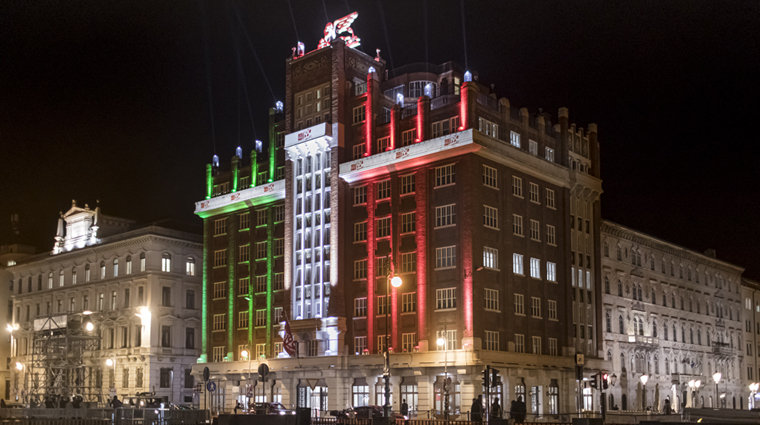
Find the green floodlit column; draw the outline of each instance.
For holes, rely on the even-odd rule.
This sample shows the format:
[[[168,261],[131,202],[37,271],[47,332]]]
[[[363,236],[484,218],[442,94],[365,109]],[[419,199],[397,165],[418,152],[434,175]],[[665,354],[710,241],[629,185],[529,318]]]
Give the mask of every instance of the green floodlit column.
[[[269,178],[268,182],[273,182],[275,178],[276,172],[276,134],[274,122],[275,109],[270,107],[269,134]]]
[[[249,358],[253,355],[254,327],[255,329],[254,323],[255,317],[254,313],[255,309],[255,279],[256,263],[249,261],[248,264],[248,323],[248,334]],[[249,241],[251,248],[250,248],[252,256],[255,251],[255,243],[254,232]]]
[[[207,164],[206,169],[206,174],[207,192],[206,199],[210,199],[212,197],[213,193],[213,181],[212,164]]]
[[[202,291],[201,330],[202,334],[201,337],[202,353],[198,363],[204,363],[208,361],[207,333],[208,323],[207,324],[208,316],[207,312],[208,304],[208,288],[209,258],[209,227],[207,220],[203,219],[203,258]],[[210,170],[210,165],[208,167]]]
[[[237,192],[238,188],[238,184],[239,178],[238,180],[239,170],[239,158],[236,154],[232,159],[232,193]]]
[[[266,318],[267,331],[266,335],[267,351],[270,357],[273,356],[272,320],[273,308],[273,279],[274,257],[274,215],[275,205],[272,205],[267,208],[267,256],[266,269],[267,277],[266,314]]]
[[[228,257],[228,317],[228,327],[227,331],[228,335],[228,357],[229,361],[235,361],[234,352],[234,311],[236,270],[236,253],[237,231],[237,215],[233,215],[228,216],[227,231],[229,236]]]
[[[257,152],[255,148],[254,149],[251,153],[251,175],[250,179],[251,183],[251,187],[254,187],[258,185],[257,179],[258,175]]]

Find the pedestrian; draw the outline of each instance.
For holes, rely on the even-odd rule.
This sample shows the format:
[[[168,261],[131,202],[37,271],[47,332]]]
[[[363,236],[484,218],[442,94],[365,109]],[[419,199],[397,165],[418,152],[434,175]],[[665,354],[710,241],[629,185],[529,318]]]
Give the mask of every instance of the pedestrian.
[[[482,404],[480,403],[479,402],[477,398],[473,398],[473,403],[471,407],[471,421],[474,422],[481,422],[482,420]]]
[[[669,398],[667,398],[664,403],[664,411],[666,415],[670,415],[672,412],[671,403]]]
[[[501,414],[499,402],[498,403],[498,398],[494,398],[494,400],[491,406],[491,417],[494,418],[501,418]]]
[[[111,406],[114,408],[119,408],[123,406],[123,404],[118,398],[115,394],[111,402]]]
[[[6,408],[6,404],[4,399],[0,399],[0,408]]]
[[[408,417],[409,409],[408,405],[405,399],[403,399],[401,407],[401,414],[406,417]]]
[[[236,401],[236,404],[234,408],[234,414],[236,414],[238,413],[238,409],[242,409],[242,407],[239,401]]]
[[[524,423],[526,416],[526,406],[522,399],[522,396],[518,396],[517,400],[515,404],[516,411],[516,415],[515,419],[517,423]]]

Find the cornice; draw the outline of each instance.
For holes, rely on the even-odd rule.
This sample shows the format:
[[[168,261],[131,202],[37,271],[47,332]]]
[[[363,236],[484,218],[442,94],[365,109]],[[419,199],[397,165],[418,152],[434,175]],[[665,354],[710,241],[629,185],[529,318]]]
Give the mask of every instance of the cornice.
[[[601,227],[601,233],[605,234],[635,243],[638,245],[663,252],[682,259],[705,265],[721,271],[728,274],[741,275],[745,269],[720,260],[718,260],[697,252],[639,232],[603,219]]]

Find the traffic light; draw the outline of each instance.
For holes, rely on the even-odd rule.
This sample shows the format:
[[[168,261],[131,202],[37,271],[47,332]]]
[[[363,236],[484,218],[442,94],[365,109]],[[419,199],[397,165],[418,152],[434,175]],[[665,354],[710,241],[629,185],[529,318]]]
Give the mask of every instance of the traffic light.
[[[596,389],[598,388],[598,381],[597,383],[598,374],[594,374],[589,381],[589,387]]]
[[[484,388],[489,388],[490,384],[489,379],[490,378],[489,374],[490,366],[486,366],[486,369],[483,370],[483,384]]]
[[[499,374],[499,370],[492,368],[491,371],[491,382],[490,382],[492,387],[497,387],[501,384],[501,380]]]
[[[602,373],[602,388],[606,390],[607,389],[608,389],[609,378],[609,374],[608,373],[604,373],[603,375]]]

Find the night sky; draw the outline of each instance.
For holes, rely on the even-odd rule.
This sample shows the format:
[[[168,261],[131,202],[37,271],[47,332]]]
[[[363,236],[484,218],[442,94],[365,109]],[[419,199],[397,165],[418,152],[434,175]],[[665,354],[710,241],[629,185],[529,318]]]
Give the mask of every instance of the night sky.
[[[169,217],[197,224],[193,203],[203,197],[205,167],[215,150],[226,163],[240,144],[249,153],[256,138],[265,139],[269,107],[284,97],[284,65],[298,39],[313,51],[327,22],[355,10],[360,14],[353,28],[362,41],[361,50],[374,56],[377,47],[391,67],[422,61],[437,63],[453,60],[479,73],[481,82],[495,84],[497,94],[534,113],[541,107],[556,120],[558,107],[569,107],[571,121],[584,128],[593,121],[599,125],[603,184],[602,211],[605,218],[698,251],[715,248],[719,258],[747,268],[745,276],[760,278],[760,174],[757,167],[760,78],[760,3],[753,1],[688,0],[684,1],[464,1],[464,26],[460,1],[422,1],[292,0],[278,0],[62,1],[6,0],[0,3],[0,176],[3,190],[0,206],[0,244],[8,239],[11,213],[20,213],[25,242],[50,251],[59,210],[67,210],[73,197],[82,205],[100,199],[103,213],[146,221]]]

